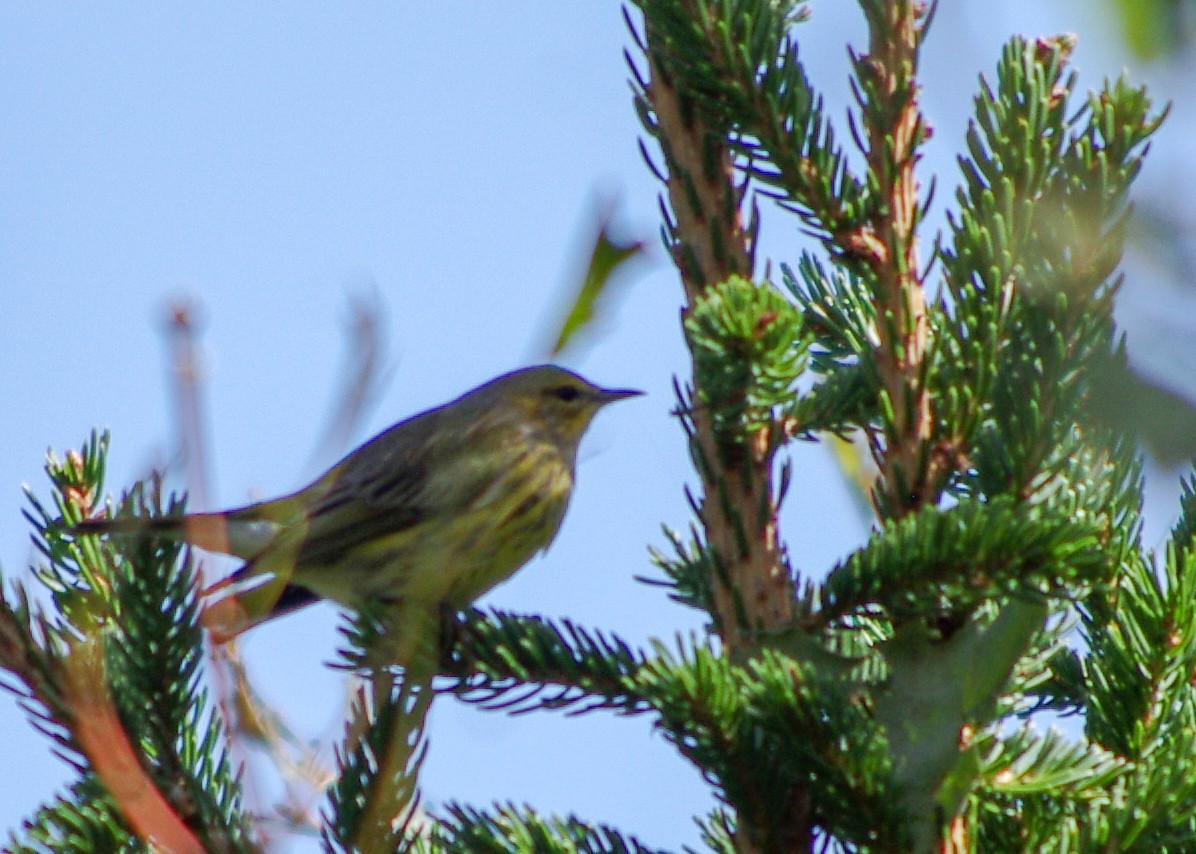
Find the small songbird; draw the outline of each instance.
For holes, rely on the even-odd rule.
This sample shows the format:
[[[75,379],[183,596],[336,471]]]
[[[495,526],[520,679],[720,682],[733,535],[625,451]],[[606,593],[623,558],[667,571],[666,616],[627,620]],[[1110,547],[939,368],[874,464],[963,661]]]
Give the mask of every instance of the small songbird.
[[[245,560],[244,565],[205,593],[225,595],[207,607],[204,622],[221,642],[260,622],[326,597],[355,610],[372,601],[397,604],[403,613],[432,613],[443,607],[465,608],[548,546],[558,531],[573,488],[576,454],[582,437],[599,408],[641,392],[603,389],[560,367],[538,366],[506,373],[446,404],[400,422],[353,451],[307,487],[283,497],[227,511],[158,518],[91,519],[75,527],[76,534],[160,535]]]

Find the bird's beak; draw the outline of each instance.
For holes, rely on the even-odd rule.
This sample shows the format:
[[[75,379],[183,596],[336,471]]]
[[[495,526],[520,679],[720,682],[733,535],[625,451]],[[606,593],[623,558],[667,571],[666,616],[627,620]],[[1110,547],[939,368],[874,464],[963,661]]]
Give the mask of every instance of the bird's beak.
[[[600,388],[596,390],[596,397],[598,405],[603,406],[614,402],[632,397],[644,395],[644,392],[638,390],[624,389],[602,389]]]

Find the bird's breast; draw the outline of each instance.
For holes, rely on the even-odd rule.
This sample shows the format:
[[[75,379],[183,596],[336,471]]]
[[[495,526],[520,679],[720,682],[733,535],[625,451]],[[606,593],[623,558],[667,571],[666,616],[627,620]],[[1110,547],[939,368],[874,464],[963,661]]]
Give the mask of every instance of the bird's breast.
[[[339,559],[339,572],[323,567],[307,572],[301,582],[322,595],[353,606],[364,596],[416,600],[464,607],[507,578],[551,543],[561,525],[574,483],[572,460],[564,458],[551,443],[522,441],[515,453],[473,455],[475,459],[503,459],[503,465],[457,471],[459,476],[444,484],[448,492],[436,503],[441,507],[418,523],[352,548]]]
[[[448,598],[464,605],[510,576],[538,552],[548,547],[558,531],[566,510],[573,485],[573,467],[550,447],[531,446],[513,458],[509,466],[480,496],[470,515],[469,531],[461,531],[461,539],[454,547],[465,570]]]

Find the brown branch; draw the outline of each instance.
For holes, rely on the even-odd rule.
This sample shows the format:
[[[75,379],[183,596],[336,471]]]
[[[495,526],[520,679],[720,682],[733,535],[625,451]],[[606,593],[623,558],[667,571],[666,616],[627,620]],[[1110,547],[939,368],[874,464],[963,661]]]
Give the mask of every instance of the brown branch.
[[[930,397],[923,378],[929,332],[923,284],[918,268],[916,227],[919,219],[919,187],[915,170],[919,147],[927,131],[918,103],[917,54],[927,15],[926,5],[918,0],[866,3],[871,33],[869,53],[856,64],[869,99],[864,108],[869,168],[875,178],[878,195],[868,230],[847,241],[852,258],[870,268],[877,282],[879,333],[878,363],[882,385],[892,405],[895,420],[887,426],[883,447],[876,448],[884,506],[890,514],[902,515],[936,499],[949,458],[931,451],[933,421]]]
[[[179,447],[185,468],[184,473],[192,505],[207,510],[211,478],[202,399],[202,378],[198,354],[196,322],[197,306],[181,301],[170,306],[166,330],[168,334],[178,417]]]
[[[740,209],[743,194],[736,185],[730,153],[718,134],[708,128],[694,112],[684,108],[681,96],[657,60],[650,59],[651,80],[648,95],[660,129],[659,139],[668,169],[668,192],[672,211],[676,219],[677,242],[673,250],[674,260],[680,270],[690,305],[700,297],[705,288],[723,281],[735,273],[750,278],[754,264],[750,235],[743,222]],[[649,46],[654,35],[649,31]]]
[[[692,412],[694,453],[702,459],[698,467],[702,482],[699,515],[722,576],[713,581],[715,622],[728,653],[749,639],[740,634],[789,624],[794,614],[794,593],[778,534],[776,497],[772,479],[777,430],[768,427],[754,434],[746,445],[728,447],[717,439],[708,410],[697,404]],[[662,61],[658,35],[649,27],[647,35],[650,77],[646,92],[657,123],[658,136],[667,169],[667,193],[675,221],[673,255],[685,289],[688,313],[706,290],[736,274],[750,278],[755,263],[751,232],[742,219],[743,186],[737,183],[731,155],[721,135],[706,125],[676,89]]]

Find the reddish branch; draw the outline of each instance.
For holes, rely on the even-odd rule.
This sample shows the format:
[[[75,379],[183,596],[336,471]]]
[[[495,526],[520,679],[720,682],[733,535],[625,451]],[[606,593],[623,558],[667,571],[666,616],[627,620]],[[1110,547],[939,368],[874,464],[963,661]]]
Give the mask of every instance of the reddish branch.
[[[868,165],[876,180],[878,194],[868,236],[868,251],[851,254],[871,268],[877,282],[880,345],[877,351],[881,380],[894,410],[894,420],[876,454],[889,511],[900,516],[936,498],[947,456],[931,453],[932,421],[931,401],[922,375],[928,340],[928,324],[923,286],[918,270],[916,228],[919,216],[919,188],[915,172],[918,147],[926,134],[917,99],[918,89],[915,78],[918,48],[927,13],[925,4],[916,0],[896,0],[892,2],[867,4],[871,34],[870,51],[857,66],[871,98],[865,109]]]
[[[154,784],[142,766],[138,753],[128,737],[110,697],[103,665],[102,640],[88,638],[74,644],[70,653],[64,660],[63,675],[66,702],[70,709],[72,730],[94,771],[134,833],[154,849],[171,854],[204,854],[205,849],[180,815]]]
[[[773,483],[774,429],[759,430],[744,446],[720,447],[708,410],[697,404],[692,415],[698,454],[706,464],[698,467],[702,481],[699,514],[722,577],[713,579],[714,618],[728,652],[746,640],[740,632],[782,626],[793,620],[794,593],[778,537],[776,496]],[[659,129],[659,137],[668,171],[667,190],[675,221],[676,243],[673,254],[685,287],[688,313],[707,289],[737,274],[750,278],[754,262],[751,236],[742,219],[743,188],[736,183],[731,157],[720,136],[708,129],[693,111],[687,111],[667,74],[655,59],[650,62],[651,79],[647,92]]]

